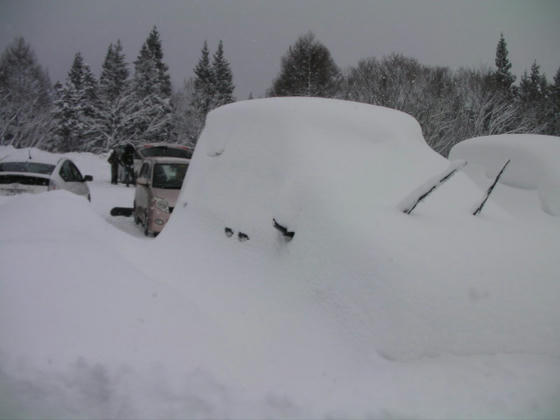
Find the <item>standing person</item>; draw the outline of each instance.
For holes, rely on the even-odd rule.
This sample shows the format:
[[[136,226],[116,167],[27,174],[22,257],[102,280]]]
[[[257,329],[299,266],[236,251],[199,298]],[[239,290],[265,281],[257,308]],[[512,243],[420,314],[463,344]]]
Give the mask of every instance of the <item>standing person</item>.
[[[113,149],[110,154],[108,158],[108,162],[110,163],[111,167],[111,183],[113,184],[117,184],[118,180],[118,172],[119,160],[118,155],[115,149]]]
[[[131,183],[135,185],[135,179],[133,166],[134,162],[134,148],[129,142],[125,147],[123,152],[122,161],[124,165],[125,171],[125,180],[127,188]]]

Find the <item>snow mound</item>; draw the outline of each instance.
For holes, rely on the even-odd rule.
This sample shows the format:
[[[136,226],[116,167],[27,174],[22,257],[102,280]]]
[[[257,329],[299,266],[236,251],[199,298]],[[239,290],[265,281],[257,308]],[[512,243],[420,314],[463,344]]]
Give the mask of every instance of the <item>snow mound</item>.
[[[198,266],[205,273],[190,286],[228,291],[220,304],[234,312],[236,307],[246,305],[246,291],[255,288],[252,278],[262,279],[262,293],[272,289],[281,301],[296,301],[317,311],[326,329],[336,328],[354,348],[377,352],[390,359],[409,359],[446,352],[460,354],[508,352],[534,352],[558,355],[560,330],[549,321],[560,315],[553,298],[559,291],[557,266],[553,262],[557,240],[547,227],[530,228],[513,226],[508,215],[490,202],[481,217],[472,217],[471,210],[483,193],[464,174],[458,173],[417,207],[411,217],[402,213],[398,205],[423,183],[448,168],[451,163],[427,147],[415,119],[403,113],[379,107],[335,100],[300,98],[276,98],[231,104],[211,112],[196,149],[174,214],[158,241],[166,254],[159,256],[181,273]],[[265,323],[270,316],[260,305],[254,306],[255,316]],[[289,241],[273,225],[273,220],[296,235]],[[214,251],[229,258],[215,262],[207,256]],[[523,249],[540,249],[538,258]],[[248,235],[249,241],[239,242],[239,232]],[[186,264],[183,255],[196,256]],[[537,301],[530,295],[539,289]],[[218,264],[221,268],[202,268]],[[267,308],[277,307],[270,301]]]
[[[0,375],[0,418],[458,418],[557,418],[560,384],[559,227],[556,218],[547,217],[537,223],[511,218],[491,201],[480,216],[474,218],[469,211],[482,193],[464,174],[457,173],[406,216],[398,206],[404,198],[450,166],[450,162],[430,150],[423,141],[417,123],[409,116],[383,108],[321,99],[291,98],[252,101],[230,105],[213,111],[196,150],[179,201],[166,228],[157,239],[133,238],[106,222],[109,207],[132,203],[131,189],[109,184],[106,158],[74,153],[77,162],[98,178],[92,184],[92,203],[64,191],[11,197],[0,202],[0,338]],[[273,220],[296,235],[290,239],[273,226]]]
[[[560,215],[560,137],[530,134],[506,134],[502,135],[479,137],[463,141],[453,147],[450,153],[450,159],[464,159],[468,161],[470,173],[476,178],[476,171],[482,171],[487,178],[494,178],[508,159],[511,161],[500,180],[502,184],[519,189],[538,190],[542,210],[551,215]]]
[[[180,202],[188,202],[202,211],[210,212],[225,225],[266,241],[274,241],[277,235],[272,228],[272,218],[296,232],[311,218],[318,229],[328,229],[338,225],[359,227],[365,225],[375,209],[396,209],[400,201],[421,183],[447,167],[448,161],[435,153],[425,144],[419,124],[409,115],[387,108],[336,100],[301,98],[275,98],[240,102],[222,107],[210,113],[191,164]]]

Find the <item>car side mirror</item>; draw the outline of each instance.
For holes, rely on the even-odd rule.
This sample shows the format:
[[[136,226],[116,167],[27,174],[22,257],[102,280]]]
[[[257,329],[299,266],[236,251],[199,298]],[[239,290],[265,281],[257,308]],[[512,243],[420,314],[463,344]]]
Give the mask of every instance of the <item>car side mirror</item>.
[[[85,175],[83,178],[83,182],[89,182],[93,181],[93,176],[89,175]]]

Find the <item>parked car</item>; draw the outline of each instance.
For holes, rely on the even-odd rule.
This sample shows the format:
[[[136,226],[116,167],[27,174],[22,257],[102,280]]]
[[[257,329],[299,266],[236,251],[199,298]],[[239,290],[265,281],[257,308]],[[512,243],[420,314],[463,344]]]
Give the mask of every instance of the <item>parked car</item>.
[[[133,215],[135,223],[143,226],[145,235],[158,234],[166,224],[174,208],[191,159],[167,157],[150,157],[143,160],[136,182],[136,188],[133,206]]]
[[[43,152],[35,159],[30,152],[25,156],[20,152],[12,156],[8,156],[0,161],[0,195],[14,195],[20,193],[36,193],[61,189],[66,190],[85,197],[91,201],[90,191],[87,182],[92,181],[93,177],[89,175],[83,176],[75,164],[70,159],[53,154]]]
[[[133,159],[133,166],[135,177],[138,177],[143,159],[151,157],[172,157],[190,159],[192,155],[192,149],[183,145],[168,143],[149,143],[147,144],[133,146],[134,150]],[[126,143],[115,147],[112,152],[116,154],[118,162],[118,174],[117,179],[119,183],[126,183],[126,173],[124,164],[122,160],[126,146],[132,143]]]
[[[150,157],[173,157],[186,159],[190,159],[192,156],[192,150],[186,146],[177,144],[165,143],[151,143],[135,147],[140,157],[143,159]]]

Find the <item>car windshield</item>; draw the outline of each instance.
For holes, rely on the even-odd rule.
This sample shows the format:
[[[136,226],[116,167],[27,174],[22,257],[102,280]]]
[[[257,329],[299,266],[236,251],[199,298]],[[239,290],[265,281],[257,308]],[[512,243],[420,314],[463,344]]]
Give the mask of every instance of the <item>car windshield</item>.
[[[26,172],[42,174],[49,175],[54,171],[55,165],[42,163],[23,161],[25,162],[0,162],[0,172]]]
[[[144,158],[151,157],[173,157],[191,159],[191,152],[186,149],[172,147],[162,146],[154,146],[152,147],[144,147],[141,151],[141,153]]]
[[[172,189],[180,189],[182,185],[188,166],[188,164],[169,163],[163,163],[154,165],[153,179],[152,188]]]

